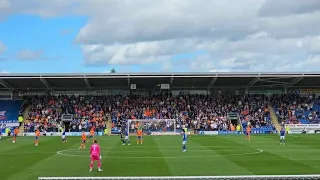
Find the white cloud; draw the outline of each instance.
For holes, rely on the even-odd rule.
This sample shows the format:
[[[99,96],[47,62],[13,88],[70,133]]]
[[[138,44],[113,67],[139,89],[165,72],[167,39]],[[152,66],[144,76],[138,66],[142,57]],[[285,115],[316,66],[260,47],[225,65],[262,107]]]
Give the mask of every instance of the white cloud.
[[[276,71],[307,70],[311,69],[320,70],[320,66],[311,67],[310,63],[318,62],[320,51],[320,0],[311,0],[307,2],[299,0],[243,0],[239,1],[229,0],[163,0],[159,1],[141,0],[68,0],[46,0],[45,4],[42,0],[31,0],[27,2],[19,0],[0,0],[0,16],[5,17],[10,14],[19,13],[36,14],[46,18],[71,14],[76,15],[84,15],[89,17],[89,22],[80,29],[75,41],[80,44],[87,65],[143,65],[163,62],[163,66],[159,66],[159,71],[174,71],[176,66],[186,67],[186,71]],[[193,59],[183,61],[184,63],[180,65],[169,60],[177,55],[195,52],[200,51],[204,53]],[[23,53],[27,60],[41,55],[41,53]]]
[[[23,50],[21,51],[19,51],[16,55],[16,57],[20,60],[44,60],[44,53],[41,51],[24,50]]]
[[[172,70],[173,66],[171,62],[169,61],[165,61],[167,62],[164,62],[162,67],[161,70],[163,72],[167,72]]]
[[[9,73],[9,72],[5,70],[1,70],[0,73],[1,74],[5,74]]]
[[[6,48],[7,49],[5,45],[0,41],[0,54],[2,54],[5,50],[6,52]]]
[[[318,0],[310,0],[306,1],[296,0],[290,0],[290,2],[284,0],[278,1],[280,0],[267,0],[263,5],[259,11],[260,16],[283,16],[293,14],[299,14],[312,12],[316,11],[320,9],[320,1]]]

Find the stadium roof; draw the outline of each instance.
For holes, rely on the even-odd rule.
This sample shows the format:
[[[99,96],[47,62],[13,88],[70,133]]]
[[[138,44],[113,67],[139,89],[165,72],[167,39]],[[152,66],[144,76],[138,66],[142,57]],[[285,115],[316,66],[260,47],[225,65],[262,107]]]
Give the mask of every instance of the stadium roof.
[[[0,90],[15,90],[19,91],[28,90],[46,90],[50,89],[55,90],[92,90],[115,89],[129,89],[131,84],[136,84],[137,89],[155,88],[160,87],[160,84],[170,84],[171,89],[200,89],[229,88],[277,88],[281,87],[294,88],[301,88],[320,87],[320,73],[273,73],[268,73],[121,73],[77,74],[73,73],[61,74],[15,74],[9,73],[0,75]]]

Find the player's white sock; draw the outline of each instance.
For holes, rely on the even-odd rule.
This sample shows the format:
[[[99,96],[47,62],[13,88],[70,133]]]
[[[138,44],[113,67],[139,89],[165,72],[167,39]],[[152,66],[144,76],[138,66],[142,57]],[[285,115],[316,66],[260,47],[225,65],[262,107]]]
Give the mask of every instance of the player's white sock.
[[[104,171],[103,170],[99,168],[98,171],[100,172]]]
[[[91,172],[92,170],[90,167],[89,171]]]

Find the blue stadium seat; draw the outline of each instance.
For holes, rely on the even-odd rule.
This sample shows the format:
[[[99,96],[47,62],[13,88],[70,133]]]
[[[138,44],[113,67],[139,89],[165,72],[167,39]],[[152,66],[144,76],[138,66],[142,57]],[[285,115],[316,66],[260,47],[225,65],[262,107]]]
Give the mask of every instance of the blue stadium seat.
[[[3,112],[0,115],[1,116],[0,121],[9,121],[16,122],[18,121],[18,117],[19,111],[21,107],[22,102],[20,101],[16,101],[10,100],[12,101],[6,100],[0,100],[0,112]]]
[[[0,124],[9,123],[10,123],[18,122],[18,118],[20,107],[21,109],[22,101],[6,100],[5,100],[0,100]],[[5,131],[5,127],[4,129],[2,125],[2,127],[0,127],[0,130],[3,134]],[[14,128],[16,127],[11,127],[11,132]]]

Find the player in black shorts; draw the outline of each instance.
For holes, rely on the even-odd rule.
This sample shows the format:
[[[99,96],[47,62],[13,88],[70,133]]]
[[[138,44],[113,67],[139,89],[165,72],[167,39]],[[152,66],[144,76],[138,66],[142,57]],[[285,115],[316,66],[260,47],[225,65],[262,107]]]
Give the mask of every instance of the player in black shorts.
[[[120,134],[120,138],[123,144],[125,143],[125,135],[123,130],[121,130]]]

